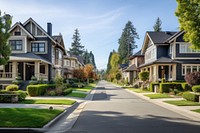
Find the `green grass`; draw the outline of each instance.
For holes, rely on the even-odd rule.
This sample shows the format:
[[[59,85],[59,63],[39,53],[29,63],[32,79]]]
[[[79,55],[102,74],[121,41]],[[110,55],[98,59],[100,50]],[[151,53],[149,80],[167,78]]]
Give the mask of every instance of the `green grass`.
[[[169,100],[171,101],[164,101],[164,102],[178,106],[200,106],[200,103],[196,102],[189,101],[185,100],[171,100],[173,101]]]
[[[19,103],[26,104],[50,104],[65,105],[71,105],[75,103],[77,101],[72,100],[68,100],[56,99],[45,99],[47,100],[41,99],[28,99],[23,101],[22,101]]]
[[[197,110],[191,110],[198,113],[200,113],[200,109],[195,109]]]
[[[126,88],[137,93],[146,93],[151,91],[145,90],[144,90],[137,88]]]
[[[21,108],[1,108],[0,111],[0,127],[23,127],[36,128],[40,128],[42,127],[62,112],[64,111],[60,110],[51,110],[51,111],[47,109],[39,109]]]
[[[75,91],[77,91],[90,92],[94,87],[95,89],[96,85],[95,83],[90,83],[90,84],[86,86],[83,88],[71,88]]]
[[[84,98],[88,95],[87,94],[75,92],[68,94],[67,96],[73,97]]]
[[[166,94],[146,94],[144,95],[150,98],[150,99],[154,99],[167,98],[172,98],[172,97]]]

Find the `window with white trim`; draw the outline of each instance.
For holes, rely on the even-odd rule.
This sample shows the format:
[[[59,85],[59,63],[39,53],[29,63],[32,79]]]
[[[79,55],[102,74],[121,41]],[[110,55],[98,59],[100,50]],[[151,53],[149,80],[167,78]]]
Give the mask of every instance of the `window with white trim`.
[[[188,74],[186,73],[196,72],[200,71],[200,64],[195,65],[191,65],[187,64],[189,65],[182,65],[182,75]]]
[[[196,53],[200,52],[199,50],[195,50],[190,48],[191,44],[187,43],[183,43],[185,44],[180,44],[180,45],[179,49],[180,53]]]
[[[69,60],[65,60],[65,66],[70,66],[70,61]]]
[[[22,49],[22,40],[11,40],[9,41],[11,48],[11,50],[21,51]]]
[[[71,67],[75,67],[75,61],[71,61]]]
[[[38,42],[36,43],[31,43],[31,51],[34,52],[45,52],[45,43],[43,42]]]

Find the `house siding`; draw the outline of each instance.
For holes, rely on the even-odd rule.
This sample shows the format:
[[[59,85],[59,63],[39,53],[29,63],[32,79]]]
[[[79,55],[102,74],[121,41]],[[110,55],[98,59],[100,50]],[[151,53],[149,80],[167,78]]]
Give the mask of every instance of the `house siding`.
[[[184,80],[184,76],[182,76],[182,66],[179,62],[176,67],[176,80]]]
[[[157,46],[157,59],[159,59],[161,57],[167,57],[168,56],[168,52],[169,46]]]

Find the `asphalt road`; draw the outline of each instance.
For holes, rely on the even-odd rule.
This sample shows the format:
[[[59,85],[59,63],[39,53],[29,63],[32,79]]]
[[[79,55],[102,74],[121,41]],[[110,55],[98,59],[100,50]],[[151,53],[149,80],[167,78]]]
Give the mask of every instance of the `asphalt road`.
[[[93,101],[87,103],[85,107],[72,129],[66,133],[200,133],[200,123],[191,120],[181,115],[161,107],[138,97],[133,94],[126,91],[120,88],[118,88],[102,80],[98,85],[98,87],[95,94],[94,93]]]

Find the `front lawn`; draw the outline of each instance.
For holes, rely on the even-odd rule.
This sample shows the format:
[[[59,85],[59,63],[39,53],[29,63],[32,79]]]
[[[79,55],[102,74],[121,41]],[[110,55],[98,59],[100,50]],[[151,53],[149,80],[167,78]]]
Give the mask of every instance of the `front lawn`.
[[[200,109],[195,109],[197,110],[191,110],[198,113],[200,113]]]
[[[90,84],[86,86],[83,88],[71,88],[75,91],[77,91],[90,92],[94,87],[95,89],[96,85],[95,83],[90,83]]]
[[[145,90],[144,90],[137,88],[126,88],[137,93],[146,93],[151,91]]]
[[[68,96],[73,97],[84,98],[88,95],[87,94],[75,92],[73,92],[67,95]]]
[[[150,99],[154,99],[167,98],[173,98],[167,94],[146,94],[143,96],[146,96],[150,98]]]
[[[58,99],[29,99],[25,100],[18,103],[27,104],[50,104],[65,105],[71,105],[75,103],[77,101],[72,100],[68,100]]]
[[[189,101],[185,100],[171,100],[169,101],[164,101],[164,102],[178,106],[200,106],[200,103],[196,102]]]
[[[0,111],[0,127],[19,127],[40,128],[42,127],[58,115],[64,111],[61,110],[51,110],[51,111],[47,109],[40,109],[22,108],[1,108]]]

